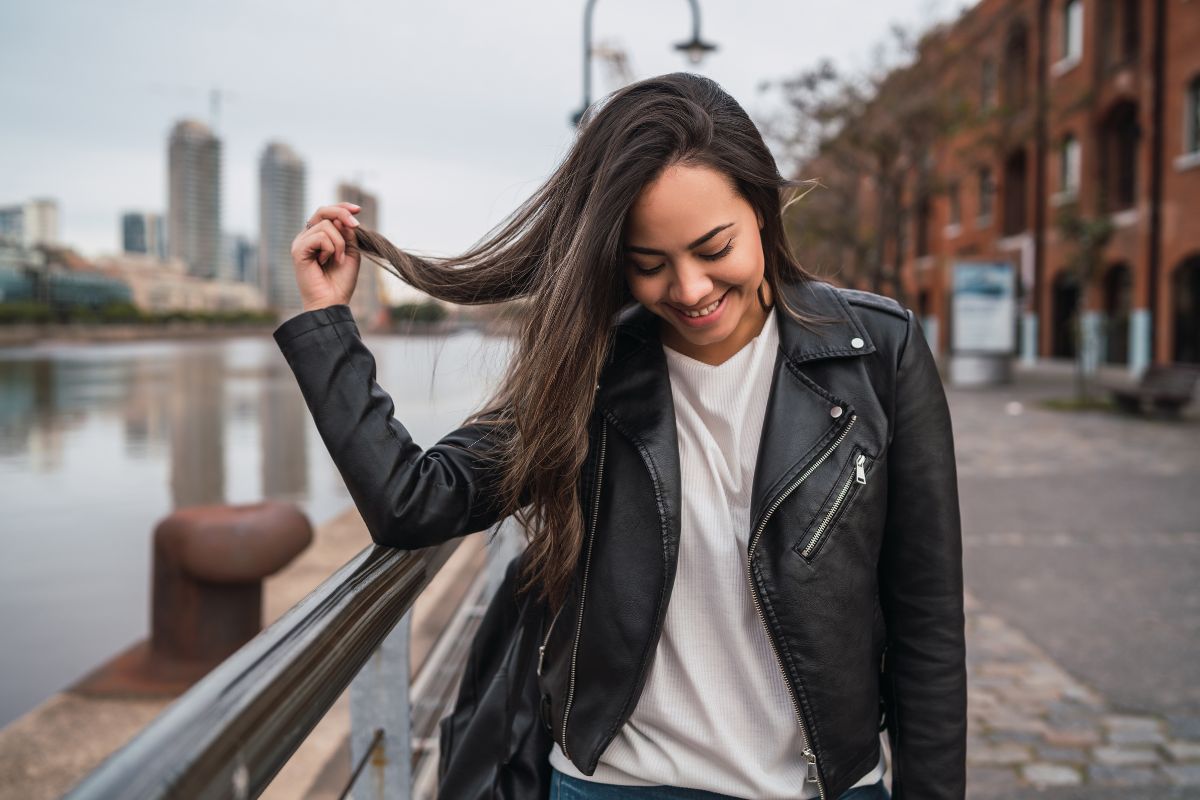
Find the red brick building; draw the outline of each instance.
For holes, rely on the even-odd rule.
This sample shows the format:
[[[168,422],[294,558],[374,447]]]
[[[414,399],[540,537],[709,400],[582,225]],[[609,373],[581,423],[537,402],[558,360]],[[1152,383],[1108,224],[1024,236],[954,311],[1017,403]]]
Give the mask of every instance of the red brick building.
[[[921,315],[935,350],[948,350],[951,267],[956,259],[1009,260],[1018,270],[1018,352],[1026,359],[1074,356],[1078,346],[1095,362],[1126,365],[1134,373],[1149,363],[1200,362],[1200,62],[1200,1],[1182,0],[984,0],[922,43],[922,59],[937,57],[936,80],[971,110],[968,122],[941,137],[924,159],[937,180],[908,182],[903,191],[901,233],[886,245],[887,262],[897,267],[903,295]],[[1086,217],[1109,219],[1114,230],[1085,286],[1066,268],[1072,248],[1057,231],[1057,213],[1069,204]],[[1067,321],[1082,291],[1084,340],[1077,342]],[[863,205],[870,206],[875,190],[865,184]]]

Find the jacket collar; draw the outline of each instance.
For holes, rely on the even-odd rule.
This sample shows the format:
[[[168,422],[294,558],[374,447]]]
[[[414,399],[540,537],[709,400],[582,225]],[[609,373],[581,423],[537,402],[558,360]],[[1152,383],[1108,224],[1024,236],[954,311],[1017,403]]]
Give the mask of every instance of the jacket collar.
[[[756,521],[772,498],[850,422],[854,408],[805,375],[799,366],[818,359],[866,355],[877,349],[864,327],[835,287],[821,280],[786,282],[779,287],[794,308],[829,322],[818,326],[802,326],[780,307],[774,314],[779,333],[779,343],[752,489],[751,519]],[[659,318],[637,302],[622,310],[616,321],[610,356],[603,373],[595,402],[606,419],[633,443],[656,485],[663,536],[669,544],[678,546],[681,484],[677,434],[668,369],[659,334]]]

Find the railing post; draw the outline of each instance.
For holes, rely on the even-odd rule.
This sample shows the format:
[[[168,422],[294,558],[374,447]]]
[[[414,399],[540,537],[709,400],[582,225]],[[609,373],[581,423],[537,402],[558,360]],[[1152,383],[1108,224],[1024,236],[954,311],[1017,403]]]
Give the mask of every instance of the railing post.
[[[359,799],[410,800],[412,791],[411,709],[410,702],[410,634],[412,613],[410,609],[381,643],[353,680],[350,687],[351,717],[351,763],[353,769],[366,755],[378,728],[385,733],[353,785],[352,796]]]

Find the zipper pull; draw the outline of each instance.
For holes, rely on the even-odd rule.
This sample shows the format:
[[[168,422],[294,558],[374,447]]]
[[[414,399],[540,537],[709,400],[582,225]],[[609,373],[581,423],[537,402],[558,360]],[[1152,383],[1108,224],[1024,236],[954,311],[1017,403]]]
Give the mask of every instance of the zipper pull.
[[[544,644],[539,647],[539,656],[536,674],[540,677],[542,673],[546,645]]]
[[[816,759],[815,755],[811,749],[805,749],[803,752],[807,760],[808,766],[806,781],[818,782],[818,776],[816,766]]]
[[[856,459],[856,482],[860,484],[866,484],[865,469],[865,454],[859,453]]]

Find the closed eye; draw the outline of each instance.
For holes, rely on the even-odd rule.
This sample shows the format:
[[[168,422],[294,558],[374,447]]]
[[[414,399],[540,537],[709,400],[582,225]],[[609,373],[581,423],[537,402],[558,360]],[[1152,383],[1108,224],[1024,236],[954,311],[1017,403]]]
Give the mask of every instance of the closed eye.
[[[696,253],[699,258],[709,261],[715,261],[725,257],[732,249],[733,242],[736,237],[732,237],[720,251],[710,254]],[[653,275],[660,271],[664,265],[660,264],[652,268],[646,268],[642,267],[635,262],[632,262],[634,267],[639,274],[646,275]]]
[[[734,238],[731,238],[721,250],[712,254],[696,254],[702,259],[713,261],[723,258],[731,251]]]

